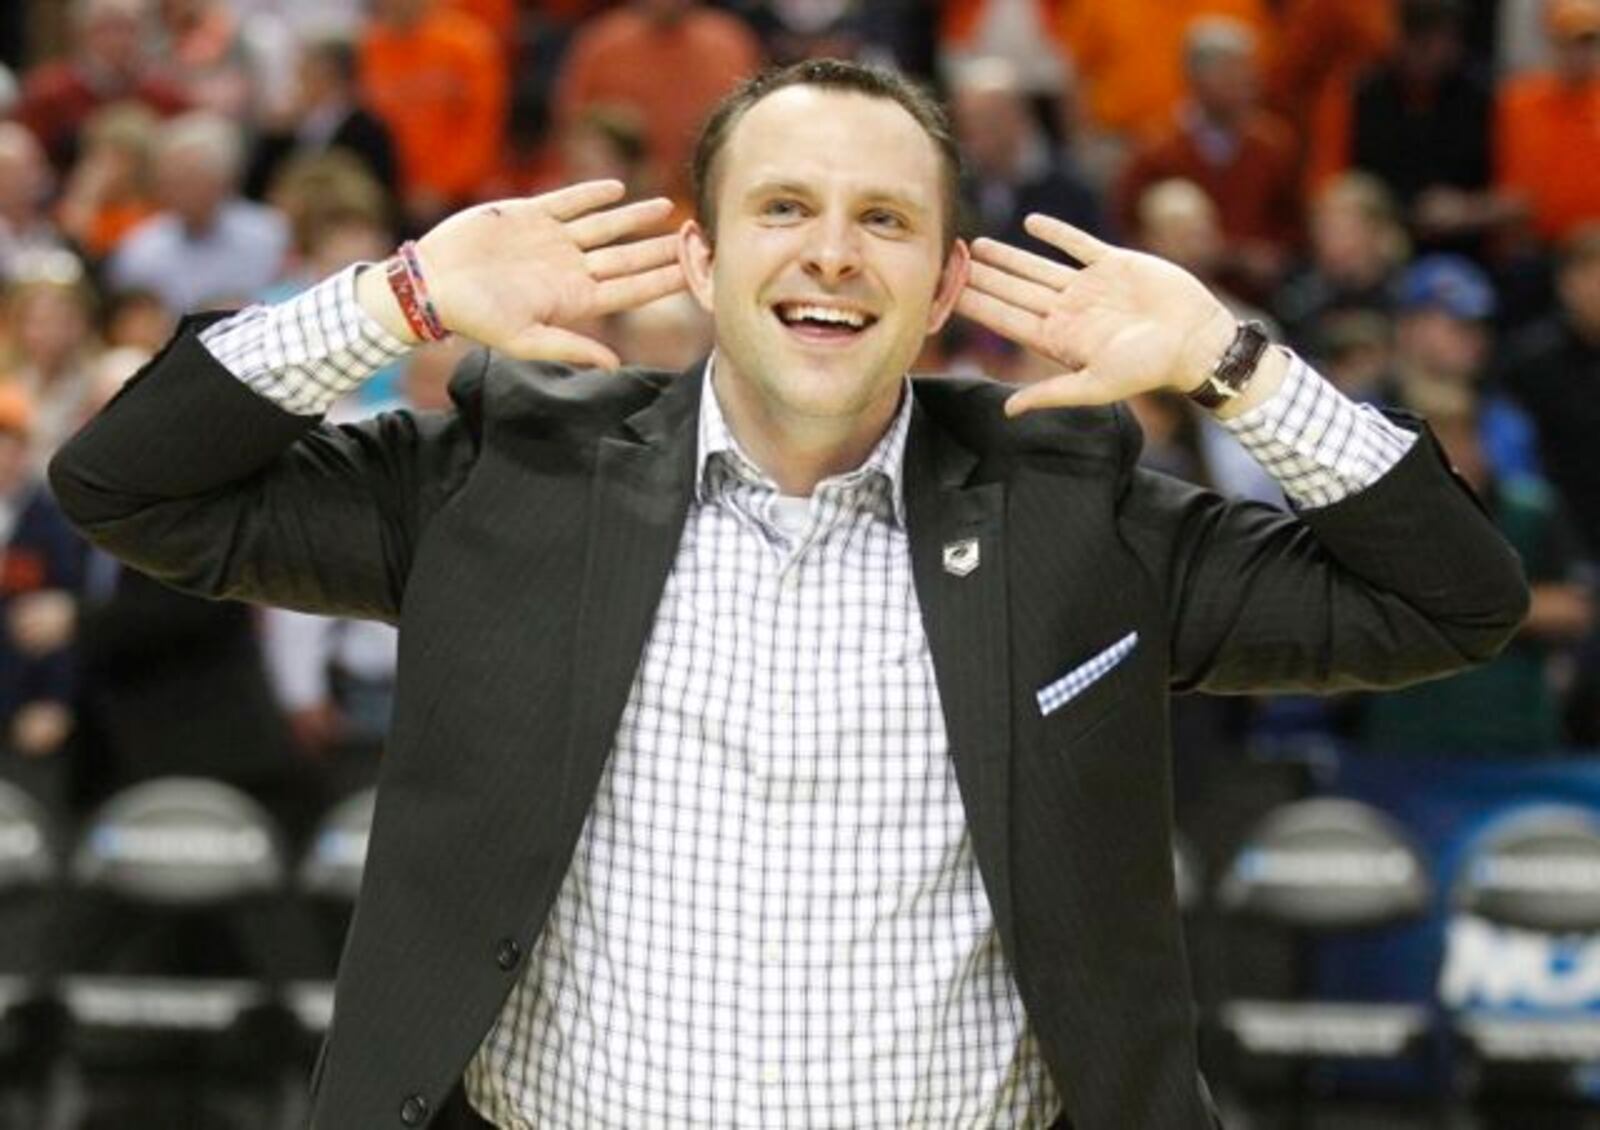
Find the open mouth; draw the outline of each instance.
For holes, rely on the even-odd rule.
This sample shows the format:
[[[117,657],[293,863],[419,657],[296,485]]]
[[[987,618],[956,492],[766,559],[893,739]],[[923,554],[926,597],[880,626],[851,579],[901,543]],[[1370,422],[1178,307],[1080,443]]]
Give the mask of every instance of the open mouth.
[[[774,314],[792,333],[808,341],[819,342],[849,341],[876,324],[877,316],[855,308],[796,301],[778,302],[773,308]]]

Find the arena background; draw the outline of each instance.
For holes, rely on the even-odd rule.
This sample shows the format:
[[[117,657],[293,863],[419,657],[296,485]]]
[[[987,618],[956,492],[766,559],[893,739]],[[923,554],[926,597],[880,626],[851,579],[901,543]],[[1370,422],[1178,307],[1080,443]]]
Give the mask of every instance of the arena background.
[[[1184,264],[1357,399],[1421,411],[1526,563],[1534,609],[1520,637],[1488,668],[1389,696],[1174,701],[1180,858],[1205,1065],[1233,1127],[1600,1126],[1600,658],[1589,565],[1600,531],[1600,0],[777,0],[709,5],[678,0],[9,0],[0,6],[0,908],[0,1128],[297,1126],[360,862],[390,706],[395,641],[384,627],[207,603],[162,590],[83,545],[57,514],[41,476],[52,451],[161,346],[183,313],[284,297],[353,261],[373,260],[459,206],[602,175],[685,202],[687,149],[705,109],[755,67],[813,56],[848,56],[915,73],[947,97],[966,159],[970,231],[1019,241],[1025,213],[1038,209]],[[1151,467],[1282,506],[1274,485],[1183,399],[1152,394],[1135,402]],[[709,326],[681,295],[592,328],[629,361],[679,369],[705,354]],[[463,344],[423,348],[337,409],[350,417],[401,405],[436,410]],[[970,323],[930,343],[919,367],[1027,382],[1049,370]]]

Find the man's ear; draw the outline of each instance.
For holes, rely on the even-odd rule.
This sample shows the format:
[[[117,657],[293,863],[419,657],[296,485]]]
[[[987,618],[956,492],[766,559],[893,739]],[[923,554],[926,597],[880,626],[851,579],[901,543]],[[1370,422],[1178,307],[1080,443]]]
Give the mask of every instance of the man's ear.
[[[970,250],[965,240],[955,239],[946,258],[930,312],[927,334],[931,335],[940,331],[948,320],[966,284],[970,267]]]
[[[713,249],[710,239],[698,221],[691,219],[684,222],[678,233],[678,259],[693,297],[708,314],[712,312],[713,284],[713,273],[712,269]]]

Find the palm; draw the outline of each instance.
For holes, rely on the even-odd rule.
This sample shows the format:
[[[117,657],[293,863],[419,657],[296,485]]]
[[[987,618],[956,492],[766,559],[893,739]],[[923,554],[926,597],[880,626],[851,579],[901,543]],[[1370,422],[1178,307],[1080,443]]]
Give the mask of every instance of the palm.
[[[1106,403],[1156,388],[1192,385],[1217,319],[1230,320],[1225,308],[1187,271],[1154,256],[1113,247],[1056,220],[1034,216],[1028,225],[1032,233],[1057,245],[1086,265],[1074,268],[996,241],[980,240],[974,245],[972,270],[956,310],[1065,368],[1067,372],[1017,395],[1014,411],[1052,405]]]
[[[568,329],[682,289],[684,281],[676,260],[675,239],[669,235],[620,242],[643,234],[669,214],[670,203],[658,198],[609,208],[623,195],[620,183],[587,182],[533,198],[498,201],[463,210],[442,222],[419,241],[418,250],[441,317],[447,328],[512,355],[615,365],[615,357],[605,347]]]

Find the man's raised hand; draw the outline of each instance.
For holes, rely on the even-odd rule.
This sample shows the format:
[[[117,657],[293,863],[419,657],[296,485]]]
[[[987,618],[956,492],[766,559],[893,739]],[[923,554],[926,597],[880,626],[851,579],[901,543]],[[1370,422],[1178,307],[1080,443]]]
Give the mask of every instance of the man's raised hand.
[[[1083,266],[1072,267],[986,237],[973,242],[970,274],[956,311],[1065,368],[1066,372],[1024,388],[1006,402],[1010,416],[1041,407],[1104,404],[1163,387],[1188,392],[1201,384],[1232,340],[1236,322],[1229,310],[1186,270],[1157,257],[1109,245],[1064,222],[1036,213],[1026,219],[1027,232],[1064,251]]]
[[[620,362],[604,344],[569,328],[673,293],[685,287],[673,235],[648,236],[670,215],[672,205],[665,197],[620,204],[626,189],[616,180],[582,182],[537,196],[496,201],[468,208],[442,221],[417,242],[417,255],[434,304],[444,327],[510,356],[611,368]]]

